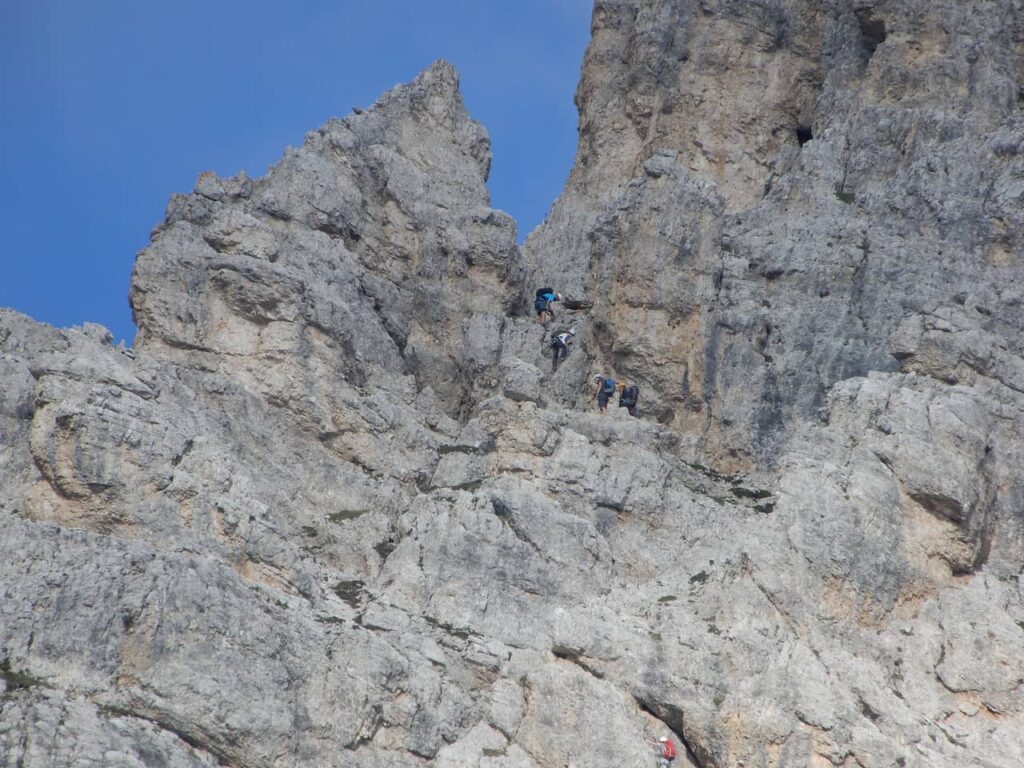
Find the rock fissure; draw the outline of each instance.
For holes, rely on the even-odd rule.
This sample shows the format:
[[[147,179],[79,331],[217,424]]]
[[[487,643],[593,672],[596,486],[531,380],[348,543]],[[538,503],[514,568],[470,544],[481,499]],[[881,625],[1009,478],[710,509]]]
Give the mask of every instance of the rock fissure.
[[[683,747],[687,759],[698,768],[718,768],[717,764],[709,754],[698,744],[691,744],[683,732],[682,720],[683,716],[681,711],[675,707],[649,703],[646,699],[634,695],[633,700],[640,709],[663,724],[666,729],[672,733]],[[660,713],[664,708],[665,714]]]
[[[233,760],[227,755],[210,746],[196,736],[187,732],[182,729],[159,718],[144,714],[137,710],[130,710],[120,706],[98,703],[97,708],[108,717],[133,719],[143,721],[169,734],[200,754],[208,755],[215,760],[216,764],[228,768],[234,768],[240,764]]]

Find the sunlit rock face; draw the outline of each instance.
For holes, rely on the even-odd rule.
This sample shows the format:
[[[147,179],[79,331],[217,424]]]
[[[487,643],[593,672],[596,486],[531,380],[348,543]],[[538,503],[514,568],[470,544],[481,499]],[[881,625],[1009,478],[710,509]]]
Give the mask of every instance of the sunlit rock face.
[[[986,768],[1024,764],[1024,599],[1017,581],[1024,557],[1024,110],[1024,7],[1018,2],[597,1],[579,88],[580,147],[564,192],[520,251],[512,218],[489,206],[487,133],[465,113],[453,68],[440,62],[367,108],[312,132],[262,178],[200,176],[193,194],[175,196],[133,270],[131,300],[140,333],[132,350],[118,348],[98,325],[60,331],[0,310],[0,765],[595,767],[656,764],[652,741],[674,738],[684,767]],[[592,380],[598,373],[640,386],[640,419],[615,406],[597,413]],[[533,290],[546,284],[594,304],[587,313],[562,310],[547,330],[532,317]],[[571,323],[579,332],[569,357],[553,370],[549,335]]]

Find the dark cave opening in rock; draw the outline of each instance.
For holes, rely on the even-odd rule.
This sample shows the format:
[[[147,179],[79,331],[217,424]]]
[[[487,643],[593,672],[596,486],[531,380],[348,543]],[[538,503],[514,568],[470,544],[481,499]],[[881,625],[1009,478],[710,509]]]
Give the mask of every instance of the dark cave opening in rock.
[[[859,12],[857,16],[861,37],[861,46],[869,58],[873,55],[878,47],[886,40],[887,34],[885,22],[869,12]]]
[[[813,139],[813,132],[811,126],[797,126],[795,133],[797,139],[801,147]]]

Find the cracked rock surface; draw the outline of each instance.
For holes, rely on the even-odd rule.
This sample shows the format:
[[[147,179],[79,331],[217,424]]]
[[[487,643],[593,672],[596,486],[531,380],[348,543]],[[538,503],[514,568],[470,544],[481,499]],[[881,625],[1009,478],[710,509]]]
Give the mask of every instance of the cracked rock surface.
[[[133,270],[131,300],[139,332],[133,349],[115,347],[101,326],[59,330],[0,309],[0,766],[478,766],[482,768],[614,768],[655,764],[652,740],[672,733],[689,768],[990,768],[1024,764],[1024,479],[1024,5],[1018,1],[598,0],[579,88],[580,144],[575,168],[546,222],[517,247],[514,221],[488,202],[489,139],[463,108],[454,69],[441,61],[364,110],[312,132],[263,178],[200,176],[194,193],[175,196]],[[591,381],[599,373],[639,384],[641,419],[595,409]],[[594,303],[590,312],[562,311],[547,331],[531,316],[533,287],[548,283]],[[580,330],[571,354],[552,372],[548,334],[572,322]]]

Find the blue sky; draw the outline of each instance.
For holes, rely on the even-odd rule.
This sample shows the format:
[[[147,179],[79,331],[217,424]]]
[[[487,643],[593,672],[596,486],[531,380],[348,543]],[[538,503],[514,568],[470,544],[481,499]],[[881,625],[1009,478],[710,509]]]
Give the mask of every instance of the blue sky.
[[[171,192],[190,191],[199,172],[264,174],[287,146],[300,144],[306,131],[357,106],[368,106],[382,91],[408,80],[438,57],[452,61],[461,73],[464,98],[471,113],[490,130],[494,158],[490,182],[492,204],[516,216],[522,236],[539,223],[564,183],[576,146],[576,114],[572,98],[588,36],[592,0],[191,0],[0,0],[0,303],[59,326],[99,321],[130,343],[134,334],[127,298],[132,261],[160,220]]]

